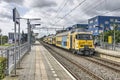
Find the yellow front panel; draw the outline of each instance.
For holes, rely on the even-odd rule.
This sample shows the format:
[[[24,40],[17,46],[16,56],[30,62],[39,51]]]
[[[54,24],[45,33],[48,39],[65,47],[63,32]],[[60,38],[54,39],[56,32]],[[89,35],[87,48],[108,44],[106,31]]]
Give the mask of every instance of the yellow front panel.
[[[93,41],[94,40],[75,40],[75,46],[76,44],[75,49],[79,49],[84,48],[85,44],[86,45],[90,48],[94,48]]]

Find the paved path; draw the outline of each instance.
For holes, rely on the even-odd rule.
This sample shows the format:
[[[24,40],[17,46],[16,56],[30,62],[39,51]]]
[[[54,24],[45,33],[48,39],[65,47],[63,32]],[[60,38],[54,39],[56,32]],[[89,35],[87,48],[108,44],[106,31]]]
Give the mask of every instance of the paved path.
[[[32,49],[30,53],[26,54],[21,63],[21,68],[23,69],[17,69],[17,74],[18,76],[16,77],[12,77],[8,76],[3,80],[75,80],[73,76],[63,68],[63,66],[58,62],[57,61],[43,46],[39,43],[37,41],[36,45],[33,46]]]
[[[41,57],[43,57],[41,51],[40,50],[40,46],[36,46],[36,60],[35,58],[36,62],[36,67],[35,76],[35,80],[48,80],[46,70],[43,62],[43,58]]]

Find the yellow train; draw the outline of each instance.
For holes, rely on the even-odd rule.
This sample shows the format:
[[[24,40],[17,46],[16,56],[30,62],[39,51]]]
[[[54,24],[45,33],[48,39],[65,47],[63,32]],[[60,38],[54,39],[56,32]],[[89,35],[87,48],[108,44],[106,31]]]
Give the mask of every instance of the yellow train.
[[[79,30],[69,31],[65,31],[57,34],[53,36],[51,36],[52,40],[51,38],[52,42],[51,40],[50,42],[48,38],[48,42],[50,44],[52,44],[65,49],[70,50],[74,53],[78,54],[87,55],[93,55],[94,53],[94,46],[93,42],[94,44],[92,34],[91,32],[83,31],[82,29],[82,31],[78,29]],[[47,37],[49,38],[51,37]],[[51,42],[53,43],[50,43]]]

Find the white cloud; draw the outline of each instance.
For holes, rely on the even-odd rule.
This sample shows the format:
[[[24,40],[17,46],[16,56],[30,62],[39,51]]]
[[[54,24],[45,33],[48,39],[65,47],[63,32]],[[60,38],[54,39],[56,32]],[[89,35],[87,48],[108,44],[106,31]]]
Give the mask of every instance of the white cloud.
[[[11,6],[9,6],[9,4],[5,2],[1,2],[0,7],[0,20],[2,21],[6,21],[12,18],[12,15],[11,17],[12,13]]]
[[[77,23],[87,23],[87,19],[88,19],[95,16],[105,13],[105,12],[109,12],[111,13],[105,14],[103,15],[114,16],[112,15],[117,16],[115,15],[119,16],[119,10],[114,11],[115,12],[110,12],[112,10],[120,7],[119,2],[120,4],[120,0],[91,0],[87,0],[81,5],[68,15],[67,16],[63,18],[63,16],[64,16],[68,13],[81,2],[84,0],[28,0],[3,0],[6,2],[1,1],[3,2],[0,2],[0,25],[4,26],[4,23],[7,26],[12,26],[13,24],[12,19],[11,21],[12,11],[13,6],[11,6],[12,3],[16,4],[16,7],[21,6],[22,6],[22,8],[20,11],[22,15],[22,17],[31,18],[41,18],[41,21],[37,21],[37,22],[42,24],[41,27],[43,26],[44,27],[63,27],[63,26],[67,27]],[[26,27],[26,21],[21,21],[22,25]],[[26,11],[23,15],[22,9],[23,9],[23,11]],[[43,32],[42,34],[47,34],[47,32]],[[55,32],[51,30],[51,32],[49,33]],[[56,25],[55,22],[58,22]],[[26,9],[27,9],[28,9],[27,12]],[[5,30],[4,30],[4,31],[8,32]],[[19,7],[18,10],[19,12]],[[60,11],[58,10],[61,9]],[[8,24],[6,23],[9,22]],[[2,19],[2,23],[1,21]],[[62,18],[64,19],[61,19]],[[24,27],[23,28],[24,30]]]
[[[34,8],[32,7],[36,8],[37,7],[38,8],[51,7],[58,5],[54,2],[56,1],[46,0],[31,0],[27,1],[29,0],[24,0],[24,4],[27,8],[28,7],[32,8],[30,7]],[[26,4],[27,4],[27,5],[26,6]]]
[[[24,0],[1,0],[9,3],[13,3],[22,4]]]

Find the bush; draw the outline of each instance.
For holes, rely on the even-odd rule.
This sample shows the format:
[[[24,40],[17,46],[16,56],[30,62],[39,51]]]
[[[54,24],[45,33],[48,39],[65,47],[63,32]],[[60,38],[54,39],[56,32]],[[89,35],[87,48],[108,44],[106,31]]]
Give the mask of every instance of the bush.
[[[0,57],[0,80],[4,78],[5,76],[6,65],[7,59],[3,57]]]

